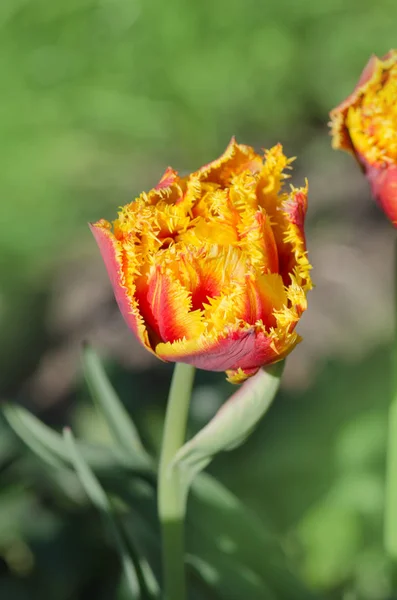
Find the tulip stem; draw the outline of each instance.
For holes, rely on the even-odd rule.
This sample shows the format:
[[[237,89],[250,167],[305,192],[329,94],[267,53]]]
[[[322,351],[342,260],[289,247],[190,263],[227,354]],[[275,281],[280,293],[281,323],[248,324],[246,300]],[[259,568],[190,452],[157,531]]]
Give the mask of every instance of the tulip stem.
[[[158,511],[162,535],[163,585],[165,600],[186,600],[186,587],[184,561],[184,537],[185,497],[179,471],[170,469],[170,464],[176,453],[185,441],[187,420],[195,369],[189,365],[177,363],[174,369],[167,405],[160,458],[158,482]]]
[[[387,449],[385,511],[384,533],[385,547],[389,556],[393,561],[397,561],[397,238],[395,244],[394,271],[394,291],[395,313],[394,336],[394,344],[392,352],[391,374],[392,382],[392,394],[388,420],[388,440]]]

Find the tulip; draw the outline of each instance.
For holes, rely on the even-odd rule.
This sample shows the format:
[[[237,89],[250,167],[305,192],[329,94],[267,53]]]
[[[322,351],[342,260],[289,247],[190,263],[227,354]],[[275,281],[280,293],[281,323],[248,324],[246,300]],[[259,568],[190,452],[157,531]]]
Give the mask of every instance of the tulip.
[[[307,203],[307,186],[284,191],[283,186],[291,161],[283,154],[282,145],[277,145],[259,156],[250,146],[237,144],[233,138],[221,157],[185,177],[168,168],[156,187],[122,208],[113,224],[102,219],[90,226],[98,244],[110,278],[118,304],[126,322],[143,346],[164,361],[181,362],[212,371],[226,371],[230,382],[239,383],[257,372],[260,367],[282,360],[300,340],[294,329],[307,306],[306,293],[311,287],[310,266],[306,250],[304,225]]]
[[[355,156],[367,177],[373,194],[389,219],[397,227],[397,50],[392,50],[382,58],[372,56],[366,66],[352,94],[330,113],[334,148],[346,150]]]

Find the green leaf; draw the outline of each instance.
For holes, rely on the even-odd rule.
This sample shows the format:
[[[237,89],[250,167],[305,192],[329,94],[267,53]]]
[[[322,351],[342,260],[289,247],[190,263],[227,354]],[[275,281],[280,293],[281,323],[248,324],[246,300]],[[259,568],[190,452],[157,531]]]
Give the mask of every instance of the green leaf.
[[[312,600],[317,597],[305,588],[302,582],[294,572],[276,534],[234,494],[218,481],[206,473],[201,473],[193,482],[187,514],[187,551],[186,558],[189,576],[189,588],[194,599],[200,598],[226,600],[232,600],[244,598],[261,599],[274,597],[278,600]],[[159,534],[156,525],[156,500],[154,488],[139,494],[139,490],[129,482],[122,487],[119,482],[110,481],[110,488],[132,508],[131,514],[126,516],[127,529],[136,535],[150,557],[152,565],[158,565],[160,558]]]
[[[140,440],[138,432],[133,423],[130,416],[121,402],[109,380],[98,356],[95,352],[89,345],[85,345],[83,352],[83,365],[85,378],[93,399],[100,409],[106,421],[117,448],[121,449],[128,462],[131,458],[131,455],[141,455],[149,458]]]
[[[171,468],[181,469],[185,477],[186,491],[197,473],[203,470],[211,461],[216,453],[233,449],[242,444],[267,411],[278,390],[284,365],[283,361],[266,370],[261,370],[254,376],[246,381],[227,401],[220,409],[209,423],[190,440],[179,449],[172,462]]]
[[[70,429],[64,428],[64,437],[66,448],[69,453],[74,467],[83,487],[91,501],[104,517],[112,533],[117,548],[119,552],[124,572],[126,582],[133,598],[137,600],[142,600],[146,598],[152,598],[153,594],[149,594],[144,581],[149,580],[152,591],[155,580],[153,575],[147,562],[139,560],[137,556],[128,545],[123,531],[113,511],[112,506],[108,497],[98,480],[80,453],[73,435]],[[148,569],[150,573],[150,577],[148,577]]]
[[[61,435],[47,426],[27,410],[19,406],[11,404],[4,404],[2,408],[3,415],[11,428],[18,437],[37,455],[44,461],[54,467],[64,466],[70,463],[70,457],[66,449]],[[112,470],[116,468],[125,467],[111,449],[96,445],[79,442],[79,448],[84,458],[93,470],[102,472]],[[133,454],[129,462],[128,467],[137,471],[147,473],[152,472],[148,459],[141,454]]]
[[[245,584],[246,592],[241,597],[255,598],[263,592],[263,598],[274,596],[278,600],[312,600],[315,596],[305,588],[302,582],[291,570],[287,557],[275,533],[269,530],[257,515],[245,506],[240,499],[218,481],[206,473],[202,473],[197,477],[192,486],[187,523],[189,545],[188,552],[195,557],[192,562],[210,586],[222,593],[222,598],[240,598],[234,592],[235,586]],[[205,567],[207,563],[211,564],[212,570]]]
[[[17,445],[15,437],[9,429],[3,417],[0,412],[0,470],[9,463],[13,461],[17,454]]]
[[[36,455],[49,465],[56,468],[64,468],[66,454],[62,447],[62,437],[54,432],[35,417],[23,408],[15,405],[7,404],[2,407],[3,415],[14,432],[30,449]]]

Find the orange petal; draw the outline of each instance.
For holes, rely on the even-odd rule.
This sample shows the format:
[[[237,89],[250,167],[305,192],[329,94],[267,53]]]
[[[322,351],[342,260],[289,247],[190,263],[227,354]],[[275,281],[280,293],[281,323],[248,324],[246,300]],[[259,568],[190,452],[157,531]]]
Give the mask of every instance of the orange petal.
[[[269,274],[259,275],[254,279],[248,275],[246,278],[246,283],[245,287],[246,297],[244,312],[241,317],[244,321],[250,324],[254,324],[258,321],[262,321],[268,330],[272,327],[276,327],[276,320],[273,312],[281,310],[283,306],[287,304],[288,300],[284,287],[283,281],[280,274]]]
[[[252,147],[246,145],[238,144],[233,136],[223,155],[217,159],[200,168],[194,175],[199,177],[201,181],[209,181],[223,185],[227,185],[230,181],[231,177],[236,175],[246,170],[250,170],[253,172],[260,170],[262,163],[261,157],[257,155]]]
[[[192,310],[191,294],[174,276],[171,270],[165,268],[161,265],[154,265],[146,281],[146,276],[138,279],[136,292],[141,312],[145,320],[163,342],[172,342],[186,337],[193,338],[201,334],[204,328],[201,318],[201,312]]]

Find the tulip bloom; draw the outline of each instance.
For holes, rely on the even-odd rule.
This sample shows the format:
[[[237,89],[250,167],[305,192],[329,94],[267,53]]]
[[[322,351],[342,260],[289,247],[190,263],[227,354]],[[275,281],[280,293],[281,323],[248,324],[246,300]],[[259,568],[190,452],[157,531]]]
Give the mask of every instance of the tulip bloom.
[[[347,150],[355,156],[369,180],[373,194],[390,220],[397,226],[397,50],[392,50],[381,59],[373,55],[365,68],[352,94],[330,113],[334,148]]]
[[[207,370],[226,371],[230,382],[238,383],[257,372],[259,368],[284,358],[300,340],[294,329],[307,305],[306,294],[311,285],[304,233],[304,223],[307,201],[307,187],[283,191],[282,186],[291,160],[286,158],[279,144],[260,157],[251,147],[237,144],[233,138],[224,154],[218,159],[185,177],[168,168],[156,187],[122,208],[112,225],[103,219],[90,226],[102,253],[118,304],[125,320],[143,346],[165,361],[182,362]]]

